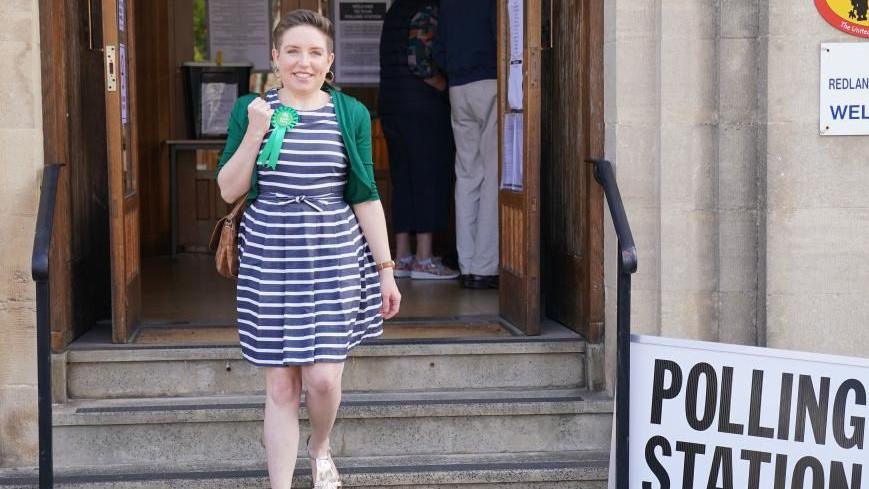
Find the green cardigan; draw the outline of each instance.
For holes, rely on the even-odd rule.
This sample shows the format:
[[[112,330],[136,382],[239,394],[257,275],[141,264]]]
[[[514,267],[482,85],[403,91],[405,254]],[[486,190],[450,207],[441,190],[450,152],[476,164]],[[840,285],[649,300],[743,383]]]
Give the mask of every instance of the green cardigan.
[[[344,193],[344,200],[350,204],[354,204],[379,199],[374,176],[371,139],[371,122],[369,110],[356,99],[330,87],[326,90],[330,93],[343,139],[344,146],[350,162],[347,182]],[[243,139],[248,123],[247,106],[258,94],[247,94],[237,100],[231,112],[226,143],[217,166],[218,173],[235,152]],[[258,168],[256,164],[251,175],[251,184],[247,199],[249,203],[254,200],[258,193]]]

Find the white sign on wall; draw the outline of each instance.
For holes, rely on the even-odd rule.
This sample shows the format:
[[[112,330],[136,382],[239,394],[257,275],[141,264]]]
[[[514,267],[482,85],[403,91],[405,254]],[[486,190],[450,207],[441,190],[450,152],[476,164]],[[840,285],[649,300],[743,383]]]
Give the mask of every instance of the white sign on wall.
[[[256,71],[271,71],[271,39],[269,0],[208,0],[208,34],[210,58],[215,61],[219,50],[222,54],[222,63],[252,63]]]
[[[757,489],[801,488],[850,489],[864,487],[869,480],[869,455],[865,441],[869,376],[869,360],[762,348],[641,336],[633,336],[631,349],[630,440],[630,487],[648,489],[673,488],[734,488]]]
[[[820,62],[820,135],[869,135],[869,43],[860,42],[856,43],[821,43]]]
[[[380,40],[384,18],[391,2],[390,0],[334,0],[333,5],[336,47],[335,45],[335,81],[344,84],[378,84],[380,79]]]

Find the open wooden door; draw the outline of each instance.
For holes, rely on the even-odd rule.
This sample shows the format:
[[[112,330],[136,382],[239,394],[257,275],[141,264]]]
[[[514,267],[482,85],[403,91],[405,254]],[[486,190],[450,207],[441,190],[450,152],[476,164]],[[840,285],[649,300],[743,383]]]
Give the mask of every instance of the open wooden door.
[[[527,0],[521,1],[499,0],[498,97],[500,175],[502,186],[499,193],[500,247],[500,311],[502,318],[528,335],[535,335],[540,333],[540,160],[541,0]],[[521,84],[521,103],[513,96],[514,109],[507,100],[512,62],[515,84]],[[520,141],[522,145],[512,144],[513,135]],[[521,72],[515,68],[521,58]],[[521,25],[522,40],[517,35]],[[511,37],[511,17],[514,27]],[[522,10],[510,13],[511,8]],[[517,91],[514,84],[514,96]]]
[[[141,291],[139,221],[138,163],[136,133],[131,128],[131,121],[135,121],[136,111],[134,79],[134,42],[132,17],[134,0],[101,0],[106,84],[105,100],[109,198],[111,272],[112,290],[112,313],[113,343],[126,343],[139,325],[141,310]]]
[[[594,343],[601,341],[604,321],[603,275],[603,200],[600,186],[593,181],[592,168],[585,159],[602,157],[604,152],[603,83],[603,0],[544,0],[543,10],[542,109],[541,182],[546,191],[542,195],[542,275],[544,312],[545,316],[575,330]]]

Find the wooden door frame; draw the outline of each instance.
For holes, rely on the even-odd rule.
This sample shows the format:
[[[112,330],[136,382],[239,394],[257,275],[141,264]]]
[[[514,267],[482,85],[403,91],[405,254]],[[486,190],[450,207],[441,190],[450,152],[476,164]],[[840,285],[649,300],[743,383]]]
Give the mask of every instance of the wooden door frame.
[[[51,317],[51,347],[53,352],[62,352],[73,340],[77,331],[75,308],[86,306],[76,303],[76,295],[73,289],[72,257],[72,191],[68,165],[73,159],[73,135],[67,122],[70,117],[77,117],[81,115],[69,109],[69,96],[77,91],[81,82],[71,68],[73,61],[68,36],[80,34],[69,21],[69,9],[78,8],[75,4],[53,0],[39,0],[40,55],[41,65],[44,164],[62,163],[58,184],[54,231],[50,252],[52,267],[49,286],[52,298]],[[135,102],[132,96],[135,89],[135,80],[130,69],[128,80],[130,99],[129,121],[135,120]],[[128,28],[132,29],[133,15],[131,10],[127,12]],[[101,8],[101,0],[91,0],[92,8]],[[128,56],[134,48],[134,43],[127,42]],[[113,270],[111,280],[114,287],[115,274]]]
[[[117,114],[119,119],[113,121],[106,117],[107,156],[109,183],[109,216],[112,311],[112,343],[127,343],[135,333],[141,313],[140,218],[140,181],[138,128],[133,126],[138,117],[137,101],[136,64],[135,0],[99,0],[102,11],[103,33],[103,46],[114,46],[116,50],[116,68],[117,86],[114,92],[106,91],[106,114]],[[130,170],[131,188],[128,193],[126,186],[127,175],[125,171],[126,158],[130,158]],[[121,121],[124,95],[126,98],[126,125]],[[119,4],[124,5],[123,25],[119,24]]]
[[[66,166],[70,160],[70,130],[66,122],[68,115],[68,94],[72,80],[68,69],[70,53],[67,48],[66,2],[51,0],[39,0],[39,12],[40,34],[39,55],[41,63],[44,164],[59,163]],[[62,352],[72,339],[73,331],[71,253],[71,217],[70,184],[67,167],[63,166],[59,174],[53,236],[50,248],[50,261],[52,265],[49,280],[51,300],[51,347],[54,352]]]
[[[605,314],[604,279],[604,266],[603,193],[599,185],[595,184],[591,165],[581,162],[575,163],[585,166],[584,177],[587,183],[584,219],[586,231],[583,249],[587,251],[583,259],[587,275],[581,295],[583,303],[583,310],[587,312],[583,329],[588,332],[588,340],[592,343],[603,342]],[[604,9],[603,0],[564,0],[577,3],[590,20],[583,23],[583,39],[587,41],[582,57],[588,61],[583,71],[583,76],[589,88],[590,96],[574,103],[577,110],[583,111],[585,120],[589,121],[582,136],[589,142],[589,158],[602,158],[605,150],[604,89],[603,61],[604,57]],[[500,123],[505,113],[507,81],[506,73],[509,54],[507,47],[507,0],[497,0],[498,27],[498,59],[499,181],[503,160],[503,148],[500,142],[503,129]],[[529,303],[528,316],[535,314],[543,320],[546,314],[541,309],[542,280],[540,264],[541,242],[527,257],[533,262],[525,270],[532,282],[537,281],[538,287],[528,287],[537,291],[526,290],[526,299]],[[525,59],[530,69],[541,69],[541,48],[549,41],[541,38],[541,32],[531,33],[525,32]],[[541,103],[540,99],[530,102],[525,111],[525,152],[537,152],[538,165],[540,156],[539,137],[537,146],[532,148],[526,143],[533,140],[529,131],[539,131],[541,125],[527,123],[535,116],[539,118]],[[541,216],[539,199],[530,206],[537,211],[525,223],[527,235],[540,237]],[[563,0],[526,0],[526,26],[529,22],[527,5],[532,2],[538,7],[541,14],[545,8],[550,8],[551,2]],[[539,195],[540,187],[539,174],[536,179],[524,183],[531,195]],[[511,194],[499,191],[499,199],[515,198]],[[523,85],[524,94],[529,92],[528,79],[526,75]]]
[[[604,242],[604,197],[602,187],[595,182],[592,165],[586,164],[585,175],[587,194],[585,219],[587,227],[585,249],[585,263],[588,276],[583,294],[584,308],[588,313],[585,319],[590,343],[601,343],[604,338],[605,323]],[[604,77],[604,0],[570,0],[582,4],[582,9],[589,17],[589,21],[583,23],[583,38],[587,40],[584,55],[588,62],[583,73],[591,96],[581,102],[585,118],[590,123],[585,125],[586,132],[584,136],[589,142],[590,158],[603,158],[605,154]]]
[[[541,333],[540,266],[540,204],[539,200],[540,124],[529,123],[540,118],[541,101],[538,97],[528,97],[532,90],[539,92],[541,79],[531,80],[527,72],[539,72],[541,64],[541,32],[528,32],[527,25],[539,24],[542,0],[526,0],[524,18],[524,67],[522,88],[523,94],[523,146],[522,164],[534,167],[535,171],[523,170],[523,189],[517,192],[501,189],[504,154],[503,122],[507,111],[507,93],[509,57],[509,24],[507,0],[498,0],[496,13],[498,29],[497,50],[497,85],[498,151],[499,265],[500,271],[499,314],[502,321],[529,335],[537,335]],[[503,290],[519,290],[522,298],[510,297]],[[504,240],[505,228],[516,234]],[[535,245],[528,240],[537,240],[539,244]],[[510,323],[512,317],[517,324]],[[509,212],[505,213],[505,205]]]

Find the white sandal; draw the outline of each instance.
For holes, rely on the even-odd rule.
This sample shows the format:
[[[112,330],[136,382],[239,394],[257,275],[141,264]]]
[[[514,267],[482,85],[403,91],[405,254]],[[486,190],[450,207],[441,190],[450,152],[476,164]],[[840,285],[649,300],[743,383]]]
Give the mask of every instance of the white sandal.
[[[310,434],[306,441],[306,452],[311,463],[312,472],[312,489],[336,489],[342,486],[336,466],[331,455],[331,448],[328,449],[326,457],[312,457],[308,448],[310,438]]]

